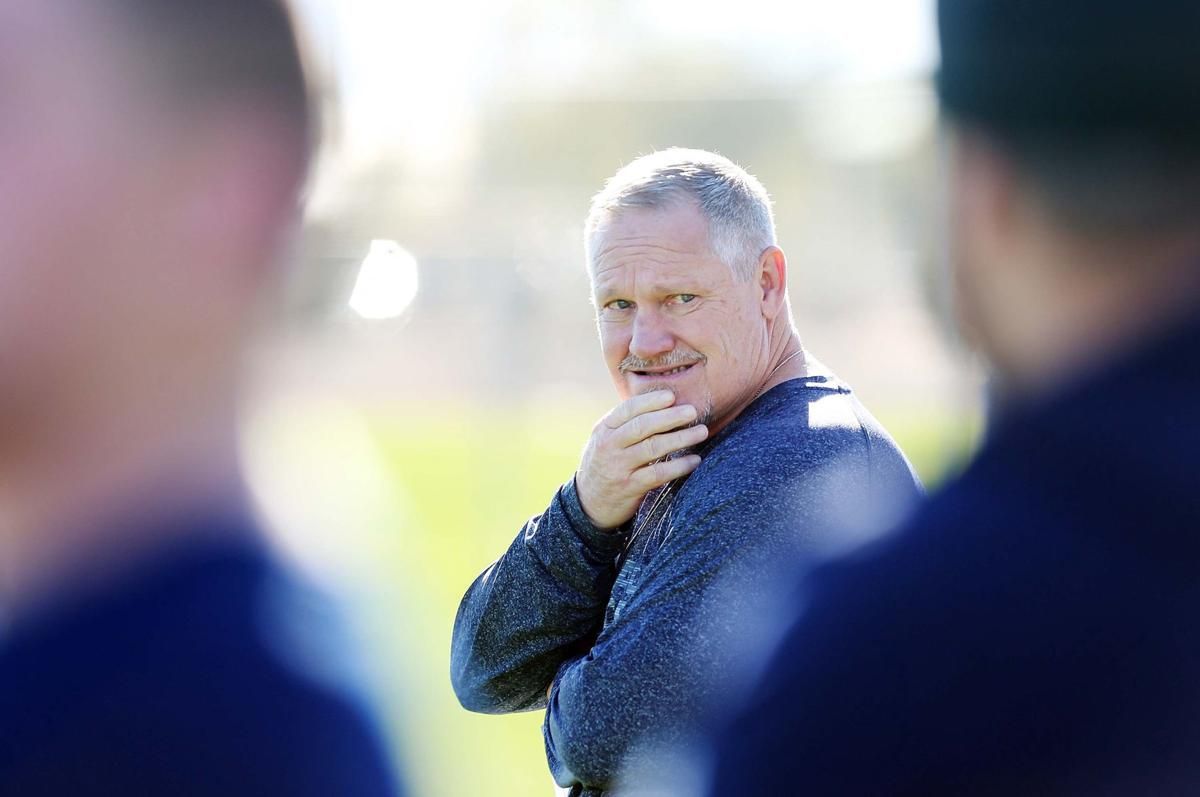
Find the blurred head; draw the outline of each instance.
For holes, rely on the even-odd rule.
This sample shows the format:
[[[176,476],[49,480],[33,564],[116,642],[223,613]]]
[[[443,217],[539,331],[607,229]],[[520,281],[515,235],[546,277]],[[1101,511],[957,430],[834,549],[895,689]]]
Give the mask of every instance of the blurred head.
[[[30,419],[64,413],[82,402],[119,402],[133,391],[169,400],[226,377],[296,218],[314,139],[312,104],[290,18],[279,0],[5,0],[0,11],[0,319],[0,438],[19,428],[31,434]]]
[[[753,398],[772,366],[773,343],[792,330],[786,295],[786,261],[777,245],[769,197],[755,178],[722,156],[697,150],[671,149],[638,159],[618,172],[594,199],[584,233],[602,349],[616,389],[622,398],[667,386],[676,392],[677,402],[695,405],[706,424],[725,422]]]
[[[1069,363],[1068,348],[1115,346],[1117,338],[1144,329],[1182,295],[1192,293],[1200,263],[1200,72],[1193,50],[1200,31],[1200,5],[1164,0],[1133,4],[1117,0],[942,0],[938,7],[943,56],[937,86],[951,129],[950,229],[960,312],[965,330],[997,369],[1002,380],[1017,388],[1048,379]]]

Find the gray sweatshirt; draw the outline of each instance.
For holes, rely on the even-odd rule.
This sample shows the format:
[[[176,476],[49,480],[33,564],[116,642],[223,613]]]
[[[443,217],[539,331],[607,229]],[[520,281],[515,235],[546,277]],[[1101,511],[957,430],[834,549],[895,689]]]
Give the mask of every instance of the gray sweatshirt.
[[[463,598],[454,627],[451,657],[452,684],[464,708],[489,714],[545,709],[544,737],[548,761],[556,782],[576,795],[595,795],[616,789],[621,780],[653,777],[665,751],[679,749],[736,684],[734,673],[752,663],[774,626],[769,613],[779,585],[822,559],[891,525],[920,493],[920,484],[898,447],[845,386],[830,373],[818,371],[771,388],[699,449],[703,462],[690,476],[647,494],[634,520],[614,532],[595,529],[582,509],[572,479],[560,488],[546,511],[528,522],[504,555],[479,576]]]

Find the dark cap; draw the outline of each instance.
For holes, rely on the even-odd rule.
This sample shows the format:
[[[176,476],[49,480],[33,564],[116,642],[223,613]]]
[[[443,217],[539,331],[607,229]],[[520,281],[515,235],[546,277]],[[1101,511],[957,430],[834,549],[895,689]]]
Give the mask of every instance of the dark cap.
[[[942,59],[936,83],[943,107],[953,117],[987,127],[1035,132],[1138,131],[1187,136],[1200,133],[1200,0],[938,0],[938,19]]]

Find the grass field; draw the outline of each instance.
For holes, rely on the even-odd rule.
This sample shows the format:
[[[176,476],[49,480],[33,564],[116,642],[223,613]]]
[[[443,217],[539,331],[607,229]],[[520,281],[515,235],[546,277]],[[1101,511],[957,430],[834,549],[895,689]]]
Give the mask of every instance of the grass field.
[[[542,752],[539,712],[509,716],[479,716],[460,709],[452,693],[447,673],[451,629],[460,597],[476,575],[504,550],[528,517],[542,510],[559,484],[572,474],[593,418],[588,412],[486,411],[442,407],[391,408],[362,414],[364,431],[389,495],[385,509],[372,514],[378,532],[366,538],[374,587],[362,611],[365,634],[378,663],[377,674],[391,727],[397,732],[404,768],[415,793],[435,797],[482,793],[504,797],[527,797],[554,793]],[[909,455],[927,484],[935,484],[968,453],[976,434],[972,420],[885,413],[879,415]],[[303,435],[320,435],[319,424],[303,423]]]

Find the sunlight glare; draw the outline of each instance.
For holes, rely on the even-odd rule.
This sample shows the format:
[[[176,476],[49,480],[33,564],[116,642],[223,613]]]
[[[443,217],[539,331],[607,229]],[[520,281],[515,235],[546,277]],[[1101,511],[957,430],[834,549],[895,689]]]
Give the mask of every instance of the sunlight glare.
[[[375,240],[362,264],[349,304],[358,315],[366,319],[379,320],[399,317],[409,306],[417,295],[419,284],[418,266],[415,257],[394,241],[386,240]]]

